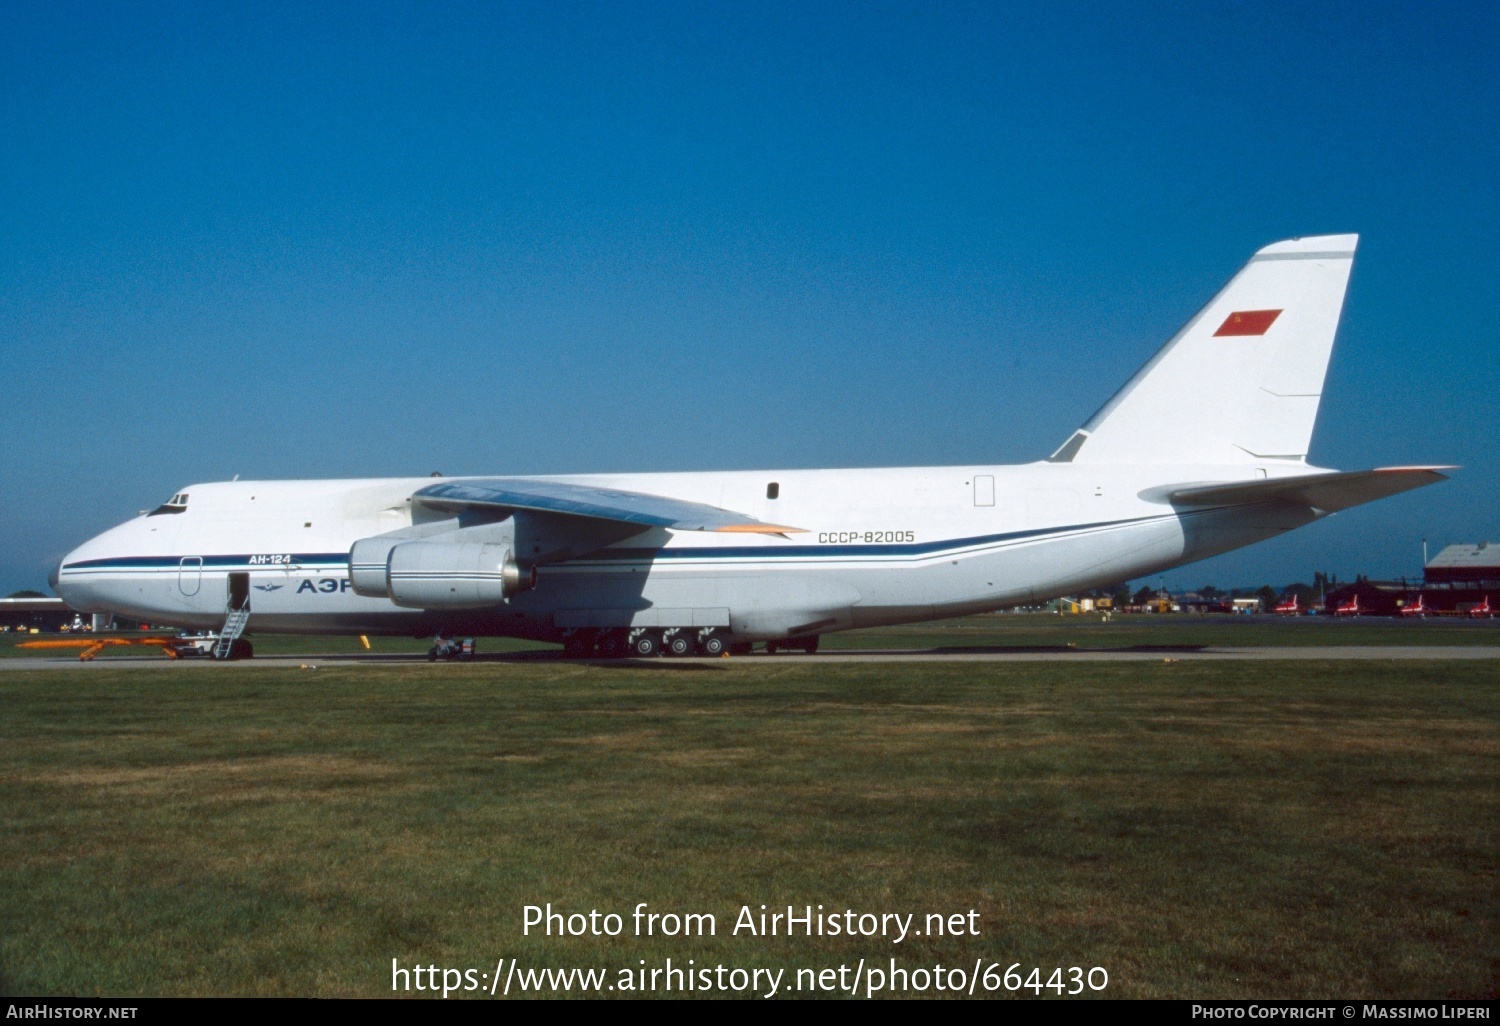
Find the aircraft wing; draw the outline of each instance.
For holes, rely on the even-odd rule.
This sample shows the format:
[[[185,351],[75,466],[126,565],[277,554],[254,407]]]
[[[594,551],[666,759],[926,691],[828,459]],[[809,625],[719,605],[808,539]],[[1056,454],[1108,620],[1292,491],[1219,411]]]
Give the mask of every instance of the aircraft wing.
[[[804,529],[767,523],[746,515],[710,505],[646,493],[531,478],[489,478],[444,482],[419,489],[413,496],[413,501],[429,509],[455,513],[532,511],[638,525],[642,528],[663,527],[679,531],[771,534],[801,533]]]
[[[1155,489],[1146,497],[1176,505],[1213,506],[1236,505],[1276,501],[1292,502],[1330,513],[1448,479],[1441,471],[1458,469],[1450,466],[1421,466],[1417,467],[1388,467],[1356,472],[1327,472],[1289,478],[1173,486]]]

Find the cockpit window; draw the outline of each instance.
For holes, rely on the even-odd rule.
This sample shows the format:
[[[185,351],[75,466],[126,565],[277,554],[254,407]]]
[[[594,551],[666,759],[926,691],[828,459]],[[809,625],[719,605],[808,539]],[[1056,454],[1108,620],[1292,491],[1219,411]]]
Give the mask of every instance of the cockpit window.
[[[186,511],[189,495],[185,493],[179,493],[174,495],[165,503],[150,512],[149,516],[168,514],[179,514]]]

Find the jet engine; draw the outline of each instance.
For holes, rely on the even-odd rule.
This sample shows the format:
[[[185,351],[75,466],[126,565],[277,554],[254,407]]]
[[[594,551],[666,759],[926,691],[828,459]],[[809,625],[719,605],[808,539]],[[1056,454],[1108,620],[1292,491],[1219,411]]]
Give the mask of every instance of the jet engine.
[[[451,541],[468,540],[483,541],[510,545],[514,530],[504,525],[493,525],[483,529],[485,533],[477,537],[474,528],[467,534],[462,534],[457,522],[452,519],[416,525],[385,534],[357,540],[351,548],[349,560],[351,586],[356,594],[367,597],[389,598],[388,577],[388,565],[391,551],[398,545],[448,534]]]
[[[511,597],[534,586],[536,581],[535,567],[520,567],[508,546],[477,541],[411,541],[396,545],[390,551],[386,572],[388,593],[392,602],[402,607],[424,609],[458,609],[495,607]]]
[[[516,551],[514,522],[509,520],[463,527],[454,519],[418,525],[358,541],[351,548],[349,562],[351,583],[355,593],[369,597],[385,597],[401,607],[424,609],[462,609],[495,607],[537,583],[534,565],[521,566],[512,554]]]
[[[402,539],[390,539],[382,537],[359,539],[351,549],[349,562],[351,585],[356,594],[367,597],[388,597],[387,570],[391,550],[397,545],[402,543]]]

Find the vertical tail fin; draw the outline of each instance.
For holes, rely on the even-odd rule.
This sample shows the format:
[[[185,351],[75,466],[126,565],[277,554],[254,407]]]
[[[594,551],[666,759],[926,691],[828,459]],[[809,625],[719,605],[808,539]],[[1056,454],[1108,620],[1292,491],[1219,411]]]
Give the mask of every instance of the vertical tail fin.
[[[1107,463],[1242,463],[1306,458],[1358,238],[1355,234],[1290,239],[1265,247],[1123,387],[1050,458],[1052,462]]]

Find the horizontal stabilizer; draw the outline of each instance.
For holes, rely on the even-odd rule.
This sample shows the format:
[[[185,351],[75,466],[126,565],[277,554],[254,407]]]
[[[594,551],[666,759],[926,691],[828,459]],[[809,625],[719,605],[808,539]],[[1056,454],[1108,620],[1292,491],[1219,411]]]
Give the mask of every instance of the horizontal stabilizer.
[[[423,488],[414,493],[412,500],[426,508],[445,512],[488,511],[497,512],[526,510],[625,523],[683,531],[771,534],[802,533],[803,529],[765,523],[754,518],[714,506],[657,495],[593,486],[531,478],[495,478],[449,481]]]
[[[1178,506],[1221,506],[1276,502],[1289,502],[1331,513],[1448,479],[1442,471],[1457,469],[1450,466],[1425,466],[1421,467],[1391,467],[1352,472],[1327,472],[1295,477],[1213,484],[1209,483],[1166,486],[1144,493],[1141,497]]]

